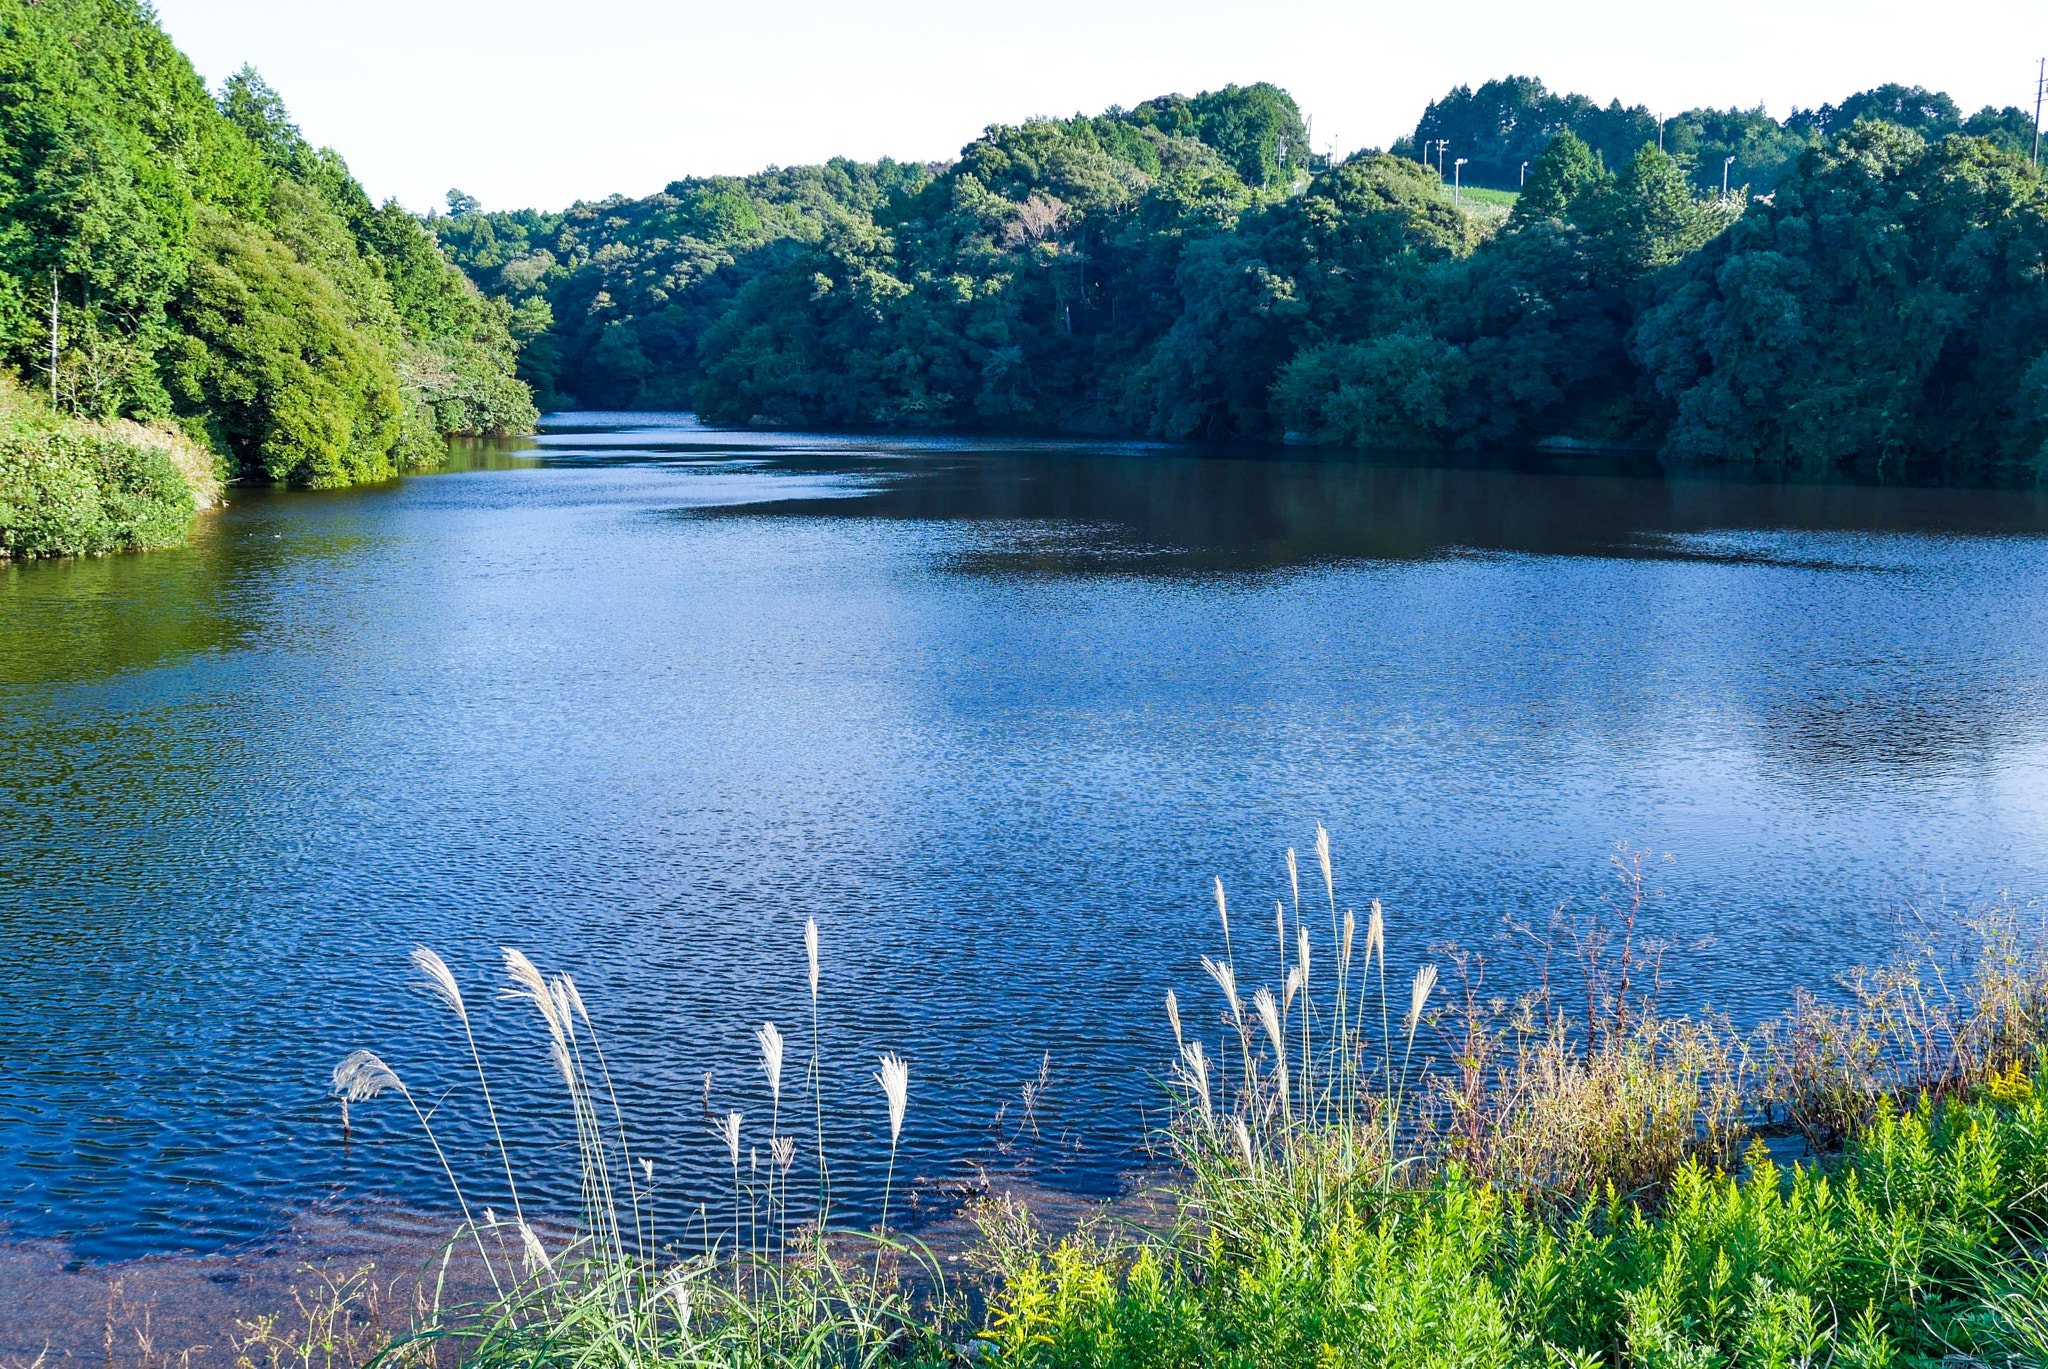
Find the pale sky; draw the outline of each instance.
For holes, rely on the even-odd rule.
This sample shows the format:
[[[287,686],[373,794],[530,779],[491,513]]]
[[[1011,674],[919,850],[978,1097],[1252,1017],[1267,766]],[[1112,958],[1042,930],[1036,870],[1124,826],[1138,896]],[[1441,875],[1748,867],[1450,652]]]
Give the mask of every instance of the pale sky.
[[[1288,89],[1311,117],[1318,150],[1382,146],[1411,128],[1426,103],[1452,86],[1509,74],[1537,75],[1552,87],[1672,113],[1694,105],[1812,106],[1888,80],[1948,90],[1965,108],[2032,104],[2036,58],[2048,51],[2048,3],[1974,0],[1938,7],[1895,0],[1649,4],[1604,0],[1476,0],[1450,5],[1271,0],[1259,5],[1201,0],[1105,0],[1067,5],[811,0],[578,0],[353,0],[345,5],[282,0],[157,0],[161,20],[210,85],[249,61],[280,91],[309,139],[339,149],[372,194],[424,211],[457,186],[494,208],[555,207],[616,192],[642,196],[685,174],[738,173],[844,156],[949,159],[987,124],[1133,104],[1157,94],[1268,80]]]

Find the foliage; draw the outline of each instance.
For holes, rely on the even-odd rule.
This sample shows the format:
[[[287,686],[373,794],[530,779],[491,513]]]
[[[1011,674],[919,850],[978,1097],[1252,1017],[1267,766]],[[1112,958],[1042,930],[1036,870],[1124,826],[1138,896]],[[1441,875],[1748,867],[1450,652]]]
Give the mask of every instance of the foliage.
[[[10,383],[0,383],[0,559],[95,554],[174,545],[184,539],[196,513],[219,496],[212,458],[174,428],[86,422],[53,411],[37,397],[23,394]]]
[[[2048,192],[2034,169],[1990,140],[1950,134],[1934,144],[1896,124],[1864,122],[1806,158],[1769,204],[1755,204],[1733,231],[1654,280],[1633,327],[1630,350],[1665,416],[1665,449],[1674,461],[1743,464],[1783,469],[1826,469],[1858,459],[1887,465],[1930,460],[1946,471],[1976,475],[2048,472],[2048,275]]]
[[[138,0],[0,0],[0,345],[11,368],[40,382],[65,411],[93,419],[172,420],[221,444],[241,476],[326,483],[381,477],[400,466],[438,459],[440,434],[524,430],[536,414],[513,376],[512,309],[482,295],[447,261],[421,223],[395,204],[373,205],[336,153],[311,148],[291,124],[281,101],[252,70],[236,74],[214,98]]]
[[[1390,154],[1361,153],[1335,165],[1306,155],[1306,130],[1285,93],[1261,84],[988,130],[944,166],[846,163],[674,182],[657,196],[581,204],[562,214],[488,213],[458,191],[431,224],[446,249],[506,310],[524,376],[549,405],[691,407],[719,424],[1114,430],[1172,438],[1280,438],[1429,451],[1508,449],[1555,440],[1660,452],[1668,462],[2032,478],[2048,467],[2048,318],[2039,310],[2038,176],[2015,157],[2017,110],[1962,117],[1945,95],[1887,85],[1778,123],[1760,111],[1694,110],[1667,120],[1513,78],[1450,92]],[[1430,157],[1461,155],[1474,196],[1454,198]]]

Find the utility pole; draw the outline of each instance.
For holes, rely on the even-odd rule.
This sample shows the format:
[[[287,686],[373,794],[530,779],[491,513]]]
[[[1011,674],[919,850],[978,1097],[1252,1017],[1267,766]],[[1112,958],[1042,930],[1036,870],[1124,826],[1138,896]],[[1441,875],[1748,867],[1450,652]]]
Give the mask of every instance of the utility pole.
[[[2035,118],[2034,145],[2032,157],[2034,165],[2038,168],[2040,161],[2041,127],[2041,117],[2044,91],[2048,91],[2048,58],[2042,58],[2037,71],[2037,84]]]
[[[56,407],[58,399],[59,321],[58,273],[54,265],[52,270],[49,325],[50,337],[49,381],[52,407]]]
[[[1444,166],[1444,154],[1448,144],[1448,140],[1440,138],[1437,142],[1437,167],[1440,177]]]

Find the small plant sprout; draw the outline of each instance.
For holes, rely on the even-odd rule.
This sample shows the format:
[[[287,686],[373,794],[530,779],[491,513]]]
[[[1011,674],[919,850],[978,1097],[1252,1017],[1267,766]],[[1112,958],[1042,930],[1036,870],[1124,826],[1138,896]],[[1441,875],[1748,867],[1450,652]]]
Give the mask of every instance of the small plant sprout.
[[[909,1073],[907,1062],[892,1052],[880,1057],[879,1068],[874,1077],[885,1093],[890,1121],[891,1149],[882,1211],[881,1232],[885,1237],[888,1208],[893,1181],[893,1170],[906,1108]]]

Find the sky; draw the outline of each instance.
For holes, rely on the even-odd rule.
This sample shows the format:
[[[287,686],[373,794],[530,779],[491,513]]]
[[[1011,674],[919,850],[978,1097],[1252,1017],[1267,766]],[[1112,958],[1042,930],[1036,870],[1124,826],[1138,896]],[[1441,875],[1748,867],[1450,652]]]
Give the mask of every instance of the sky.
[[[990,123],[1127,106],[1155,95],[1267,80],[1288,89],[1311,118],[1317,150],[1383,146],[1412,127],[1426,103],[1452,87],[1510,74],[1670,114],[1692,106],[1812,107],[1889,80],[1947,90],[1964,107],[2032,105],[2037,58],[2048,52],[2048,3],[1970,0],[1942,7],[1883,0],[1786,0],[1654,5],[1606,0],[1468,0],[1453,6],[1317,0],[1111,0],[1034,7],[974,0],[747,0],[715,5],[692,0],[494,0],[488,4],[440,0],[157,0],[159,17],[211,86],[249,62],[282,94],[309,139],[339,149],[372,194],[424,212],[457,187],[494,209],[563,207],[575,200],[652,193],[674,178],[850,158],[948,159]]]

